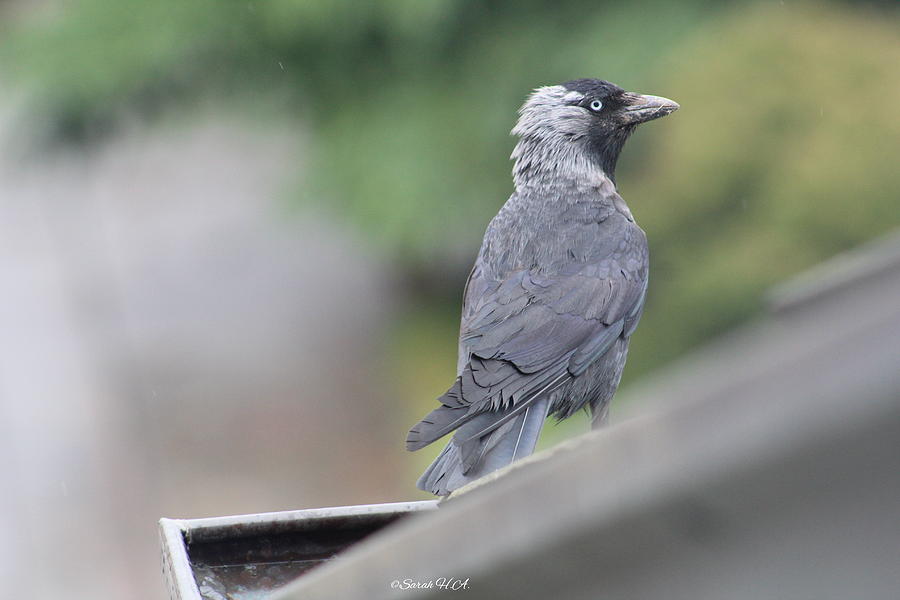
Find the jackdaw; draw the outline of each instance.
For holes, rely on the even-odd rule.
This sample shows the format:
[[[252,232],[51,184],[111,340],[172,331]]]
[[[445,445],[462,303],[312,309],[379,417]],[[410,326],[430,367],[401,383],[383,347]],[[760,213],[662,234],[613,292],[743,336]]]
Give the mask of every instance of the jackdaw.
[[[623,371],[629,340],[641,316],[648,282],[648,248],[646,238],[615,186],[615,168],[622,146],[638,124],[670,114],[680,106],[667,98],[627,92],[609,81],[580,79],[536,89],[523,105],[511,134],[520,137],[512,153],[515,190],[488,226],[479,254],[464,289],[456,382],[438,401],[442,404],[409,431],[406,449],[417,450],[455,430],[455,435],[417,482],[419,488],[441,496],[533,452],[547,415],[563,419],[586,407],[591,411],[594,428],[603,424]]]

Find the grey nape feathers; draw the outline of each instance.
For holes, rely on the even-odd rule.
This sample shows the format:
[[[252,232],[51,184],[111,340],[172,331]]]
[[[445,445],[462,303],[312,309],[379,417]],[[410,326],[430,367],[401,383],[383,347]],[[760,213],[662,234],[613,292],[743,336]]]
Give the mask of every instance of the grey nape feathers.
[[[629,339],[641,316],[648,280],[648,250],[646,238],[616,188],[614,172],[623,143],[638,124],[669,114],[679,107],[670,99],[627,92],[612,83],[592,78],[536,89],[522,107],[513,134],[520,138],[512,154],[515,191],[489,224],[480,251],[465,288],[459,344],[458,377],[452,386],[439,400],[441,405],[408,432],[407,449],[415,451],[455,430],[455,435],[418,481],[419,488],[442,496],[533,451],[547,415],[563,419],[583,408],[591,410],[594,426],[602,425],[624,367]]]

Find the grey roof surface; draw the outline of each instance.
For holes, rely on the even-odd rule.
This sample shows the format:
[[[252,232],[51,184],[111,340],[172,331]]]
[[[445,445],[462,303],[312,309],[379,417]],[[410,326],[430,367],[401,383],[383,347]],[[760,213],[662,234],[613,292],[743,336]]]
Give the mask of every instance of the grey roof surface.
[[[445,597],[439,579],[467,581],[466,598],[665,598],[669,600],[777,598],[860,599],[893,597],[900,586],[896,560],[900,539],[900,471],[897,467],[900,428],[900,237],[894,236],[823,266],[774,297],[777,310],[755,324],[730,334],[631,390],[628,408],[614,427],[581,437],[454,494],[438,510],[392,525],[328,564],[299,579],[275,596],[280,600],[418,598]],[[405,580],[427,586],[423,589],[396,589]]]

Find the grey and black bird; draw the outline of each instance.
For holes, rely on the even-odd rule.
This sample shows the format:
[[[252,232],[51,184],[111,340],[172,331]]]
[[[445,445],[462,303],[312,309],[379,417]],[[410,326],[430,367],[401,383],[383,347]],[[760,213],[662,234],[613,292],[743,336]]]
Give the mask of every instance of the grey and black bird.
[[[665,98],[628,92],[607,80],[580,79],[536,89],[522,106],[512,134],[519,138],[512,155],[515,190],[487,227],[483,243],[464,290],[456,382],[439,400],[440,405],[409,431],[407,450],[417,450],[454,431],[452,439],[418,481],[419,488],[441,496],[532,452],[548,415],[564,419],[585,408],[591,410],[593,427],[602,425],[624,369],[629,340],[642,314],[648,282],[648,247],[646,238],[616,188],[615,169],[622,146],[638,124],[671,114],[679,105]]]

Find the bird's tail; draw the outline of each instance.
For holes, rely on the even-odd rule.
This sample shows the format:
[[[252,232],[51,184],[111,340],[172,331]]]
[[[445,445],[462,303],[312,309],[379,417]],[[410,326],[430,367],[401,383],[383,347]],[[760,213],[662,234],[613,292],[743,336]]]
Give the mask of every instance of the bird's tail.
[[[533,452],[548,411],[550,399],[546,397],[532,401],[524,410],[518,410],[514,416],[501,412],[483,413],[470,420],[462,427],[418,480],[417,485],[419,489],[443,496],[462,486]],[[470,437],[472,432],[486,431],[481,437]],[[493,427],[498,421],[503,423],[497,427]]]

